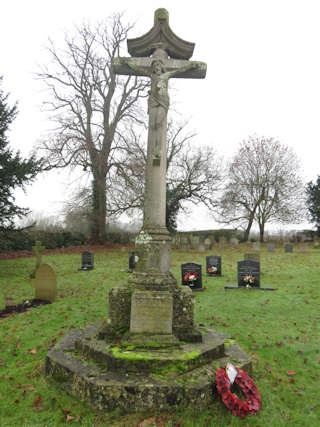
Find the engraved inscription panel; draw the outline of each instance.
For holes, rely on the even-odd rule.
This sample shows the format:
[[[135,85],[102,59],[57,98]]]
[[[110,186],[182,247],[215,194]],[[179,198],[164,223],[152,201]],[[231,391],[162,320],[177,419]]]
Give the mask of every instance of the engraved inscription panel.
[[[135,291],[132,296],[131,307],[130,332],[135,333],[171,334],[172,334],[173,301],[172,296],[169,292],[146,291]]]

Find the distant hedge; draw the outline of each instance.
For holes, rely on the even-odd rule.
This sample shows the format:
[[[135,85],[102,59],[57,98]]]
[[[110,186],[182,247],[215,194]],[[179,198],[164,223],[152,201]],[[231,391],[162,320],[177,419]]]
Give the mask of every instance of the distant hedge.
[[[11,251],[31,251],[36,240],[40,241],[42,245],[49,249],[53,249],[71,246],[83,245],[88,243],[88,241],[84,234],[80,233],[72,233],[68,231],[48,231],[32,230],[22,231],[15,230],[11,231],[6,231],[0,232],[0,252]]]

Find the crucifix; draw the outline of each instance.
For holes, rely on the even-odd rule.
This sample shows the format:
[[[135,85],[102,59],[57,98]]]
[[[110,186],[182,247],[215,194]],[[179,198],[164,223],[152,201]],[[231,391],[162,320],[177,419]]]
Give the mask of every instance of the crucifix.
[[[168,282],[168,276],[170,268],[169,255],[169,243],[170,239],[166,227],[166,155],[167,133],[167,115],[170,103],[168,91],[168,82],[170,78],[204,78],[206,74],[206,64],[202,62],[190,61],[194,48],[194,44],[183,40],[174,34],[169,25],[169,19],[168,12],[164,9],[159,9],[155,11],[154,25],[150,31],[141,37],[127,40],[128,50],[132,57],[122,57],[114,59],[113,66],[115,74],[143,76],[151,78],[151,85],[148,100],[148,113],[149,117],[145,190],[143,227],[136,241],[136,250],[139,256],[139,262],[133,277],[133,282],[140,283],[139,273],[147,273],[150,280],[143,280],[145,288],[155,288],[155,277],[163,279]]]

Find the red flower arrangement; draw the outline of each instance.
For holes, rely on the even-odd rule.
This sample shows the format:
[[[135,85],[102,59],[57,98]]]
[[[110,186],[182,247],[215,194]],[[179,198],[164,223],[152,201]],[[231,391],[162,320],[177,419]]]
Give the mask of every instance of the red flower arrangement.
[[[238,396],[230,391],[231,384],[226,371],[226,367],[222,368],[219,368],[216,373],[216,387],[218,392],[221,396],[223,402],[227,408],[231,410],[234,415],[244,418],[249,414],[255,414],[262,409],[261,398],[257,388],[252,380],[245,371],[238,368],[236,368],[238,373],[234,382],[240,387],[246,398],[246,400],[239,399]]]
[[[194,273],[190,273],[188,272],[184,277],[184,281],[189,283],[192,284],[197,280],[197,275]]]
[[[208,267],[207,272],[207,273],[211,274],[211,275],[216,273],[218,269],[216,268],[218,267],[216,267],[212,265],[213,266]]]
[[[249,286],[254,284],[255,278],[250,274],[251,275],[247,275],[243,277],[243,280],[246,284],[248,288]]]

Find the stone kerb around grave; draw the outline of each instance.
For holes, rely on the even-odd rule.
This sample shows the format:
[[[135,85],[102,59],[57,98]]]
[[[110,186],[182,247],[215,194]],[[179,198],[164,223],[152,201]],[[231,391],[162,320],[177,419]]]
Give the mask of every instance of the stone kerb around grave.
[[[57,290],[57,285],[56,274],[53,268],[48,264],[41,264],[37,270],[35,276],[35,298],[52,302],[54,302],[56,298]]]

